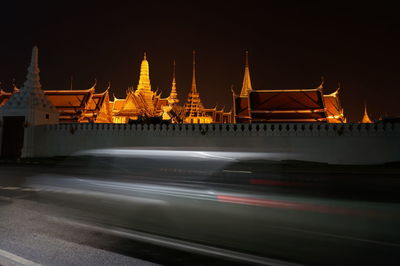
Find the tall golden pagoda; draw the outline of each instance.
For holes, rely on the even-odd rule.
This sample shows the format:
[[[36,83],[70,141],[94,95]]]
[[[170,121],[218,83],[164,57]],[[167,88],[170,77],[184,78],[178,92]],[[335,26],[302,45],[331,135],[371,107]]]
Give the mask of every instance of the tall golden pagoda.
[[[152,113],[154,110],[153,98],[155,93],[151,90],[151,87],[149,73],[149,64],[147,60],[146,53],[144,53],[144,57],[141,63],[139,81],[135,95],[138,97],[142,98],[145,104],[148,113]]]
[[[185,108],[185,118],[184,122],[187,123],[211,123],[213,122],[211,117],[206,115],[205,111],[198,92],[197,89],[195,73],[195,51],[193,51],[193,64],[192,85],[191,90],[189,93],[187,101],[184,108]]]
[[[172,85],[170,95],[168,98],[168,101],[170,105],[173,105],[178,103],[179,101],[177,93],[176,84],[175,72],[176,64],[174,59],[173,66],[173,72]]]

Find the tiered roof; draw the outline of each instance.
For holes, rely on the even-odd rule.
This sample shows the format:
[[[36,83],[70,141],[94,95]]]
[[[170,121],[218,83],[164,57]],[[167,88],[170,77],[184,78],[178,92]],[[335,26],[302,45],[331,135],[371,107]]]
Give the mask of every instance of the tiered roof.
[[[185,105],[185,114],[187,121],[189,121],[194,118],[205,118],[206,116],[205,114],[203,105],[201,101],[199,93],[197,90],[196,78],[195,59],[195,51],[193,51],[193,65],[192,82],[191,91],[189,92],[187,101]]]

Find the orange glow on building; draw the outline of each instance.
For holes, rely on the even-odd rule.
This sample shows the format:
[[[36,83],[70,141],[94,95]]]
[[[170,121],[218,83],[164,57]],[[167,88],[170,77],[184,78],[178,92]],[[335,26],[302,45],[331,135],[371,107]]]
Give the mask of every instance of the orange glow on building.
[[[60,123],[181,123],[207,124],[212,123],[257,123],[280,122],[287,123],[300,122],[347,123],[339,97],[340,86],[334,93],[323,95],[324,81],[315,89],[276,90],[264,90],[254,89],[251,83],[248,51],[246,51],[243,81],[240,95],[233,94],[233,111],[228,112],[223,109],[204,107],[196,84],[196,71],[195,50],[193,52],[192,85],[185,104],[179,105],[178,91],[175,73],[175,60],[173,64],[172,79],[169,97],[162,98],[160,92],[152,90],[151,83],[149,62],[145,52],[140,65],[139,79],[136,89],[129,87],[126,91],[126,96],[120,99],[110,94],[110,85],[102,93],[96,93],[96,83],[90,89],[82,90],[45,90],[44,93],[59,112]],[[4,105],[13,94],[20,92],[14,85],[13,92],[0,91],[0,106]],[[371,123],[365,108],[362,123]]]

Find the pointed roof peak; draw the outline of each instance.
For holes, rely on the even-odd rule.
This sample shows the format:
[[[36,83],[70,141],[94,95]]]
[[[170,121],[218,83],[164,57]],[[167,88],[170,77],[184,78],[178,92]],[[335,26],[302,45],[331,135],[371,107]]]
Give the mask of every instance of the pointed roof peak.
[[[31,63],[33,62],[37,64],[38,62],[38,46],[34,46],[32,50],[32,59]]]
[[[240,96],[245,97],[247,97],[252,90],[251,80],[250,75],[249,65],[248,58],[248,52],[246,49],[245,54],[245,68],[243,81],[242,88],[240,95]]]
[[[361,123],[372,123],[372,122],[368,114],[367,109],[367,105],[365,100],[364,103],[364,113]]]
[[[197,87],[195,74],[196,70],[195,67],[196,57],[196,53],[194,49],[193,51],[193,68],[192,79],[192,83],[191,92],[193,93],[197,93]]]
[[[32,52],[30,64],[28,68],[28,73],[26,77],[27,78],[24,84],[23,88],[28,90],[33,89],[41,89],[40,79],[39,74],[40,72],[38,64],[38,47],[34,46],[32,50]]]
[[[177,61],[173,60],[173,82],[175,82],[176,78],[175,80],[176,70],[176,62]]]
[[[143,60],[147,60],[147,56],[145,51],[144,54]]]
[[[325,80],[324,76],[321,76],[321,80],[320,85],[316,88],[319,89],[323,89],[325,84]]]
[[[338,82],[338,85],[336,91],[334,92],[336,96],[337,93],[338,94],[342,87],[342,86],[341,82]]]

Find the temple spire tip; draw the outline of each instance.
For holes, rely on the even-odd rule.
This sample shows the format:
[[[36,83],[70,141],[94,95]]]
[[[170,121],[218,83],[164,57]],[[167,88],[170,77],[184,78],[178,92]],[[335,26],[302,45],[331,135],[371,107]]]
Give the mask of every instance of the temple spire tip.
[[[252,90],[251,80],[250,75],[248,59],[248,52],[246,49],[245,54],[245,65],[243,82],[241,91],[240,96],[245,97],[247,97]]]
[[[193,65],[192,82],[192,89],[191,87],[192,93],[196,93],[197,91],[196,79],[195,74],[196,70],[195,69],[196,56],[196,52],[197,51],[193,50]]]

